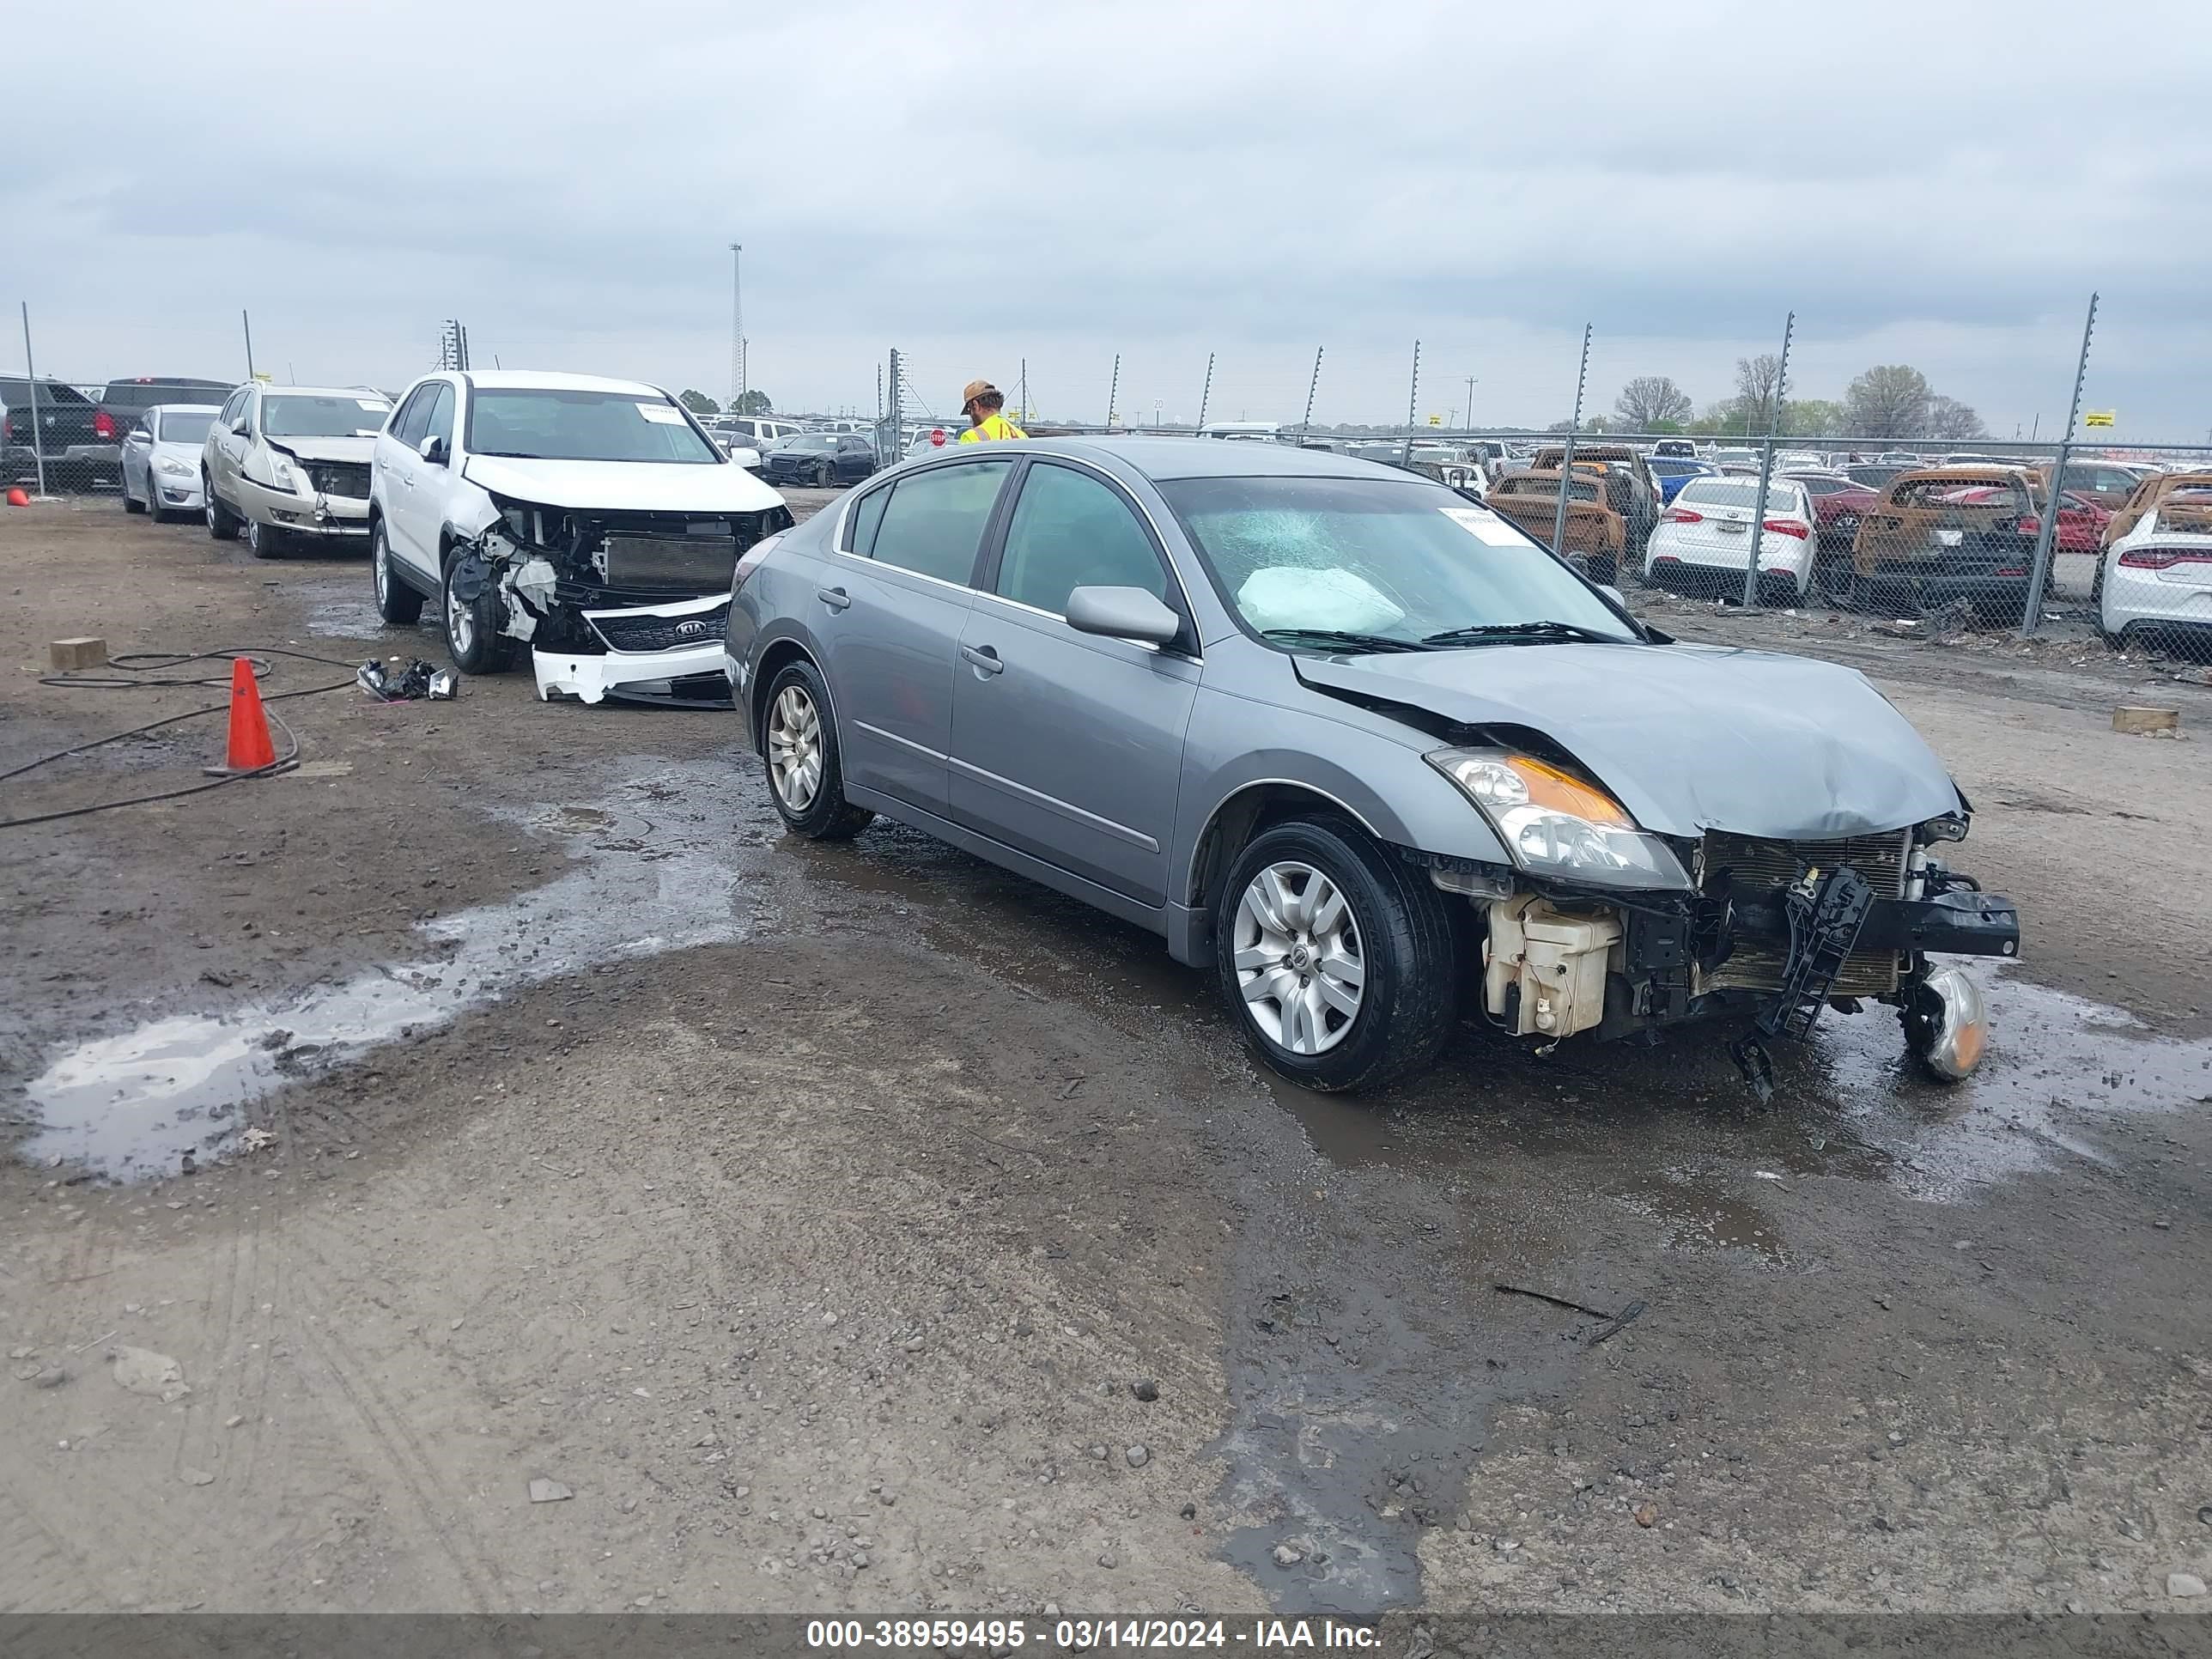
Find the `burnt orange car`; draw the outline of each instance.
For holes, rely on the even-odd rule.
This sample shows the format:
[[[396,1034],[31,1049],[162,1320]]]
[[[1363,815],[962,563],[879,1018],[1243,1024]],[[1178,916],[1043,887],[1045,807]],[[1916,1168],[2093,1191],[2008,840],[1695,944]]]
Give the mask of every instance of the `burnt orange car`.
[[[2104,530],[2102,544],[2106,550],[2132,530],[2166,497],[2179,491],[2212,489],[2212,471],[2200,471],[2156,475],[2141,481],[2122,506],[2114,510]]]
[[[1570,489],[1563,553],[1583,555],[1591,579],[1607,584],[1617,582],[1628,543],[1627,521],[1608,501],[1603,477],[1577,462]],[[1504,475],[1489,490],[1487,506],[1545,545],[1552,544],[1558,509],[1560,475],[1557,470],[1531,470]]]
[[[1966,465],[1912,470],[1898,475],[1864,513],[1852,546],[1852,599],[1858,607],[1935,611],[1955,598],[1967,599],[1984,622],[2016,621],[2023,612],[2036,537],[2033,527],[2040,507],[2039,480],[2025,468],[1996,465]]]

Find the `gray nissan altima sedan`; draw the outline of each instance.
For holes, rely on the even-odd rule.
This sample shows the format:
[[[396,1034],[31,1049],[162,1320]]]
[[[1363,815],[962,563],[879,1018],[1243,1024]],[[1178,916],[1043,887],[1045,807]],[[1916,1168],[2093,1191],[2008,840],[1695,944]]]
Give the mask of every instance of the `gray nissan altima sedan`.
[[[2015,909],[1936,856],[1967,833],[1971,808],[1927,744],[1857,672],[1804,658],[1674,642],[1500,517],[1424,477],[1379,464],[1271,445],[1137,437],[964,445],[898,465],[740,559],[728,626],[728,671],[779,814],[794,834],[835,840],[884,814],[1161,934],[1178,961],[1212,968],[1256,1053],[1276,1071],[1317,1090],[1372,1087],[1432,1060],[1463,1017],[1534,1043],[1636,1036],[1716,1013],[1754,1087],[1769,1088],[1771,1040],[1802,1038],[1829,1004],[1875,998],[1899,1009],[1907,1047],[1938,1078],[1964,1077],[1983,1055],[1987,1023],[1976,983],[1945,956],[2017,954]]]

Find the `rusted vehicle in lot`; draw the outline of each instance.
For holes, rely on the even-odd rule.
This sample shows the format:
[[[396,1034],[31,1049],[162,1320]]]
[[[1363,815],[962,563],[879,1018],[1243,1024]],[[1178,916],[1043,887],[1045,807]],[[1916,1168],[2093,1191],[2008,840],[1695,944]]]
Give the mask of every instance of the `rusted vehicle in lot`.
[[[1626,445],[1577,443],[1572,461],[1578,470],[1589,466],[1607,480],[1607,499],[1626,523],[1630,562],[1640,567],[1646,542],[1658,523],[1664,506],[1663,490],[1643,454]],[[1538,449],[1531,465],[1534,470],[1556,470],[1565,460],[1565,445],[1551,445]]]
[[[1963,598],[1986,625],[2015,622],[2023,615],[2035,541],[2034,524],[2040,506],[2035,477],[2025,469],[1994,464],[1922,468],[1899,474],[1863,517],[1853,544],[1850,602],[1857,608],[1931,612]]]
[[[1592,580],[1605,583],[1616,582],[1629,557],[1628,521],[1608,500],[1604,476],[1577,464],[1570,486],[1562,554],[1580,556]],[[1506,474],[1492,486],[1486,502],[1492,509],[1544,545],[1551,546],[1557,521],[1561,474],[1555,468]]]
[[[2114,509],[2104,529],[2102,544],[2106,550],[2132,532],[2144,517],[2176,492],[2212,490],[2212,470],[2201,469],[2187,471],[2157,474],[2140,481],[2123,504]]]

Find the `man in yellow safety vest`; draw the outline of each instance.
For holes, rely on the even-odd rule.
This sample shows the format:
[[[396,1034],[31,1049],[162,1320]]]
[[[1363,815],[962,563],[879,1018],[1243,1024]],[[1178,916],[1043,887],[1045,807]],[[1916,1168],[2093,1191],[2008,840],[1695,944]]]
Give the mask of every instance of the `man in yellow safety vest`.
[[[1005,417],[1001,412],[1004,404],[1003,393],[988,381],[980,380],[969,382],[963,391],[963,412],[972,422],[969,428],[960,434],[961,443],[1001,440],[1019,440],[1029,435],[1019,427]]]

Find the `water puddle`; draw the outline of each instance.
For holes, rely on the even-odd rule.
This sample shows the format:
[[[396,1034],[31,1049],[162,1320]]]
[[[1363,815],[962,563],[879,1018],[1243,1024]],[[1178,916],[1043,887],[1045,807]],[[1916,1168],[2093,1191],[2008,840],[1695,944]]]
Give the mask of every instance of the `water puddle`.
[[[1808,1045],[1777,1047],[1779,1088],[1771,1108],[1758,1108],[1723,1051],[1722,1025],[1678,1029],[1657,1048],[1566,1045],[1549,1058],[1473,1031],[1434,1069],[1380,1097],[1346,1099],[1273,1082],[1275,1099],[1299,1121],[1316,1152],[1340,1168],[1455,1169],[1497,1156],[1501,1150],[1592,1155],[1632,1172],[1747,1161],[1781,1174],[1883,1181],[1921,1200],[1967,1200],[1991,1183],[2065,1162],[2109,1163],[2095,1136],[2099,1122],[2212,1103],[2212,1042],[2157,1039],[2127,1012],[2039,986],[1995,964],[1978,965],[1996,1033],[1982,1071],[1949,1088],[1924,1078],[1907,1058],[1893,1011],[1872,1005],[1856,1016],[1825,1015]],[[1684,1209],[1650,1186],[1629,1188],[1608,1183],[1631,1206],[1675,1224],[1681,1243],[1764,1250],[1770,1232],[1717,1198]]]
[[[238,1108],[287,1082],[417,1030],[445,1024],[465,1011],[516,989],[616,960],[740,939],[750,930],[751,908],[740,902],[745,882],[727,855],[733,799],[756,803],[754,792],[731,790],[726,766],[663,766],[626,781],[595,803],[497,814],[534,835],[567,839],[575,866],[553,881],[516,897],[418,924],[427,950],[416,963],[368,969],[343,982],[216,1014],[177,1016],[78,1046],[57,1057],[27,1089],[36,1121],[22,1156],[127,1181],[176,1173],[185,1156],[202,1160],[222,1157],[241,1128]]]
[[[401,651],[401,644],[381,645],[384,641],[407,641],[424,635],[442,644],[442,623],[434,607],[427,607],[421,620],[413,624],[386,624],[379,615],[365,565],[343,575],[297,584],[305,602],[307,631],[314,636],[380,642],[379,655],[390,655]]]

